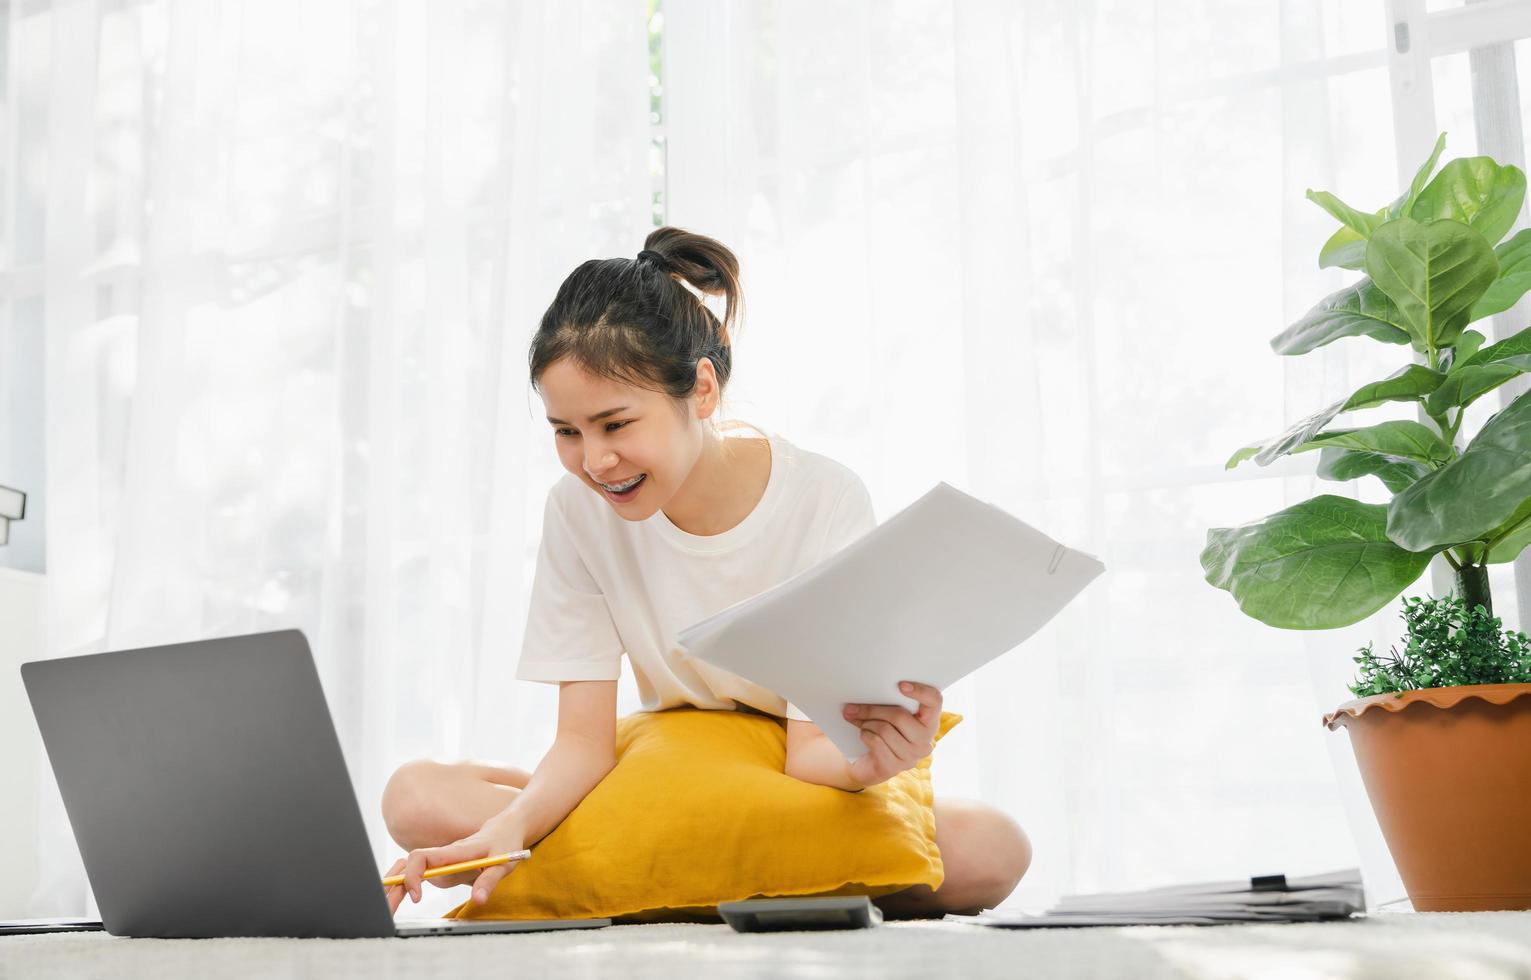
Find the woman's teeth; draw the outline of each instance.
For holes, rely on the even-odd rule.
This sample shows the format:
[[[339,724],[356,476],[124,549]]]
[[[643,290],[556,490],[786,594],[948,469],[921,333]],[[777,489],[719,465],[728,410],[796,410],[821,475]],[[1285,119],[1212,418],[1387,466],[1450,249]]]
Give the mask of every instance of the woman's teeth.
[[[621,484],[608,484],[597,481],[603,488],[614,493],[622,493],[636,486],[647,474],[641,474]]]

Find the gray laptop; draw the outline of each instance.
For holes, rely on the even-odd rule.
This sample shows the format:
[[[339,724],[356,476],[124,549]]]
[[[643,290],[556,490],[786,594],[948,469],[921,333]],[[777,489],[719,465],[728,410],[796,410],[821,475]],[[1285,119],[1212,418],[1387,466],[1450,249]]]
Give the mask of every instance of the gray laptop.
[[[118,936],[191,938],[261,936],[356,938],[524,931],[609,926],[610,919],[522,921],[393,919],[309,647],[301,631],[291,630],[24,663],[21,674],[107,931]]]

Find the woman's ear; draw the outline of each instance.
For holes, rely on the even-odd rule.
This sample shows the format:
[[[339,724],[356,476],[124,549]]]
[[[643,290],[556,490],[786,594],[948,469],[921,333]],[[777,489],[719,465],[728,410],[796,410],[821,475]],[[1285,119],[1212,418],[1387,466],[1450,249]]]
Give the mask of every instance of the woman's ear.
[[[700,421],[711,417],[718,407],[720,399],[720,389],[713,364],[710,358],[703,357],[698,360],[696,371],[696,382],[690,397],[693,404],[696,416]]]

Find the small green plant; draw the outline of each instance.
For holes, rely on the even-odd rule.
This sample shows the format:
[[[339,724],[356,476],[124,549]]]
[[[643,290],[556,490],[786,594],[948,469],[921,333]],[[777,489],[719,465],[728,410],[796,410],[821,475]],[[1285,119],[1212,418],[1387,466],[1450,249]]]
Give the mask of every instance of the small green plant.
[[[1443,598],[1404,598],[1401,616],[1406,624],[1404,649],[1391,648],[1390,656],[1377,658],[1369,642],[1353,660],[1360,666],[1356,683],[1348,686],[1353,694],[1360,697],[1396,692],[1399,697],[1407,690],[1481,684],[1531,683],[1531,642],[1524,633],[1501,629],[1501,621],[1480,604],[1468,610],[1461,598],[1451,594]]]
[[[1519,216],[1527,187],[1523,171],[1482,156],[1452,160],[1434,172],[1445,142],[1444,133],[1405,191],[1375,212],[1354,209],[1327,192],[1309,190],[1307,196],[1342,223],[1320,251],[1319,266],[1363,270],[1367,275],[1325,298],[1270,343],[1277,354],[1298,355],[1343,338],[1364,336],[1413,351],[1410,363],[1293,425],[1282,434],[1238,450],[1226,464],[1230,469],[1249,459],[1262,466],[1292,454],[1318,451],[1317,476],[1342,483],[1374,476],[1393,494],[1388,504],[1372,504],[1326,493],[1241,527],[1209,529],[1201,561],[1208,583],[1230,592],[1245,613],[1274,627],[1323,630],[1352,624],[1374,613],[1417,580],[1437,554],[1451,565],[1466,606],[1492,612],[1487,565],[1511,561],[1531,543],[1531,391],[1512,400],[1462,446],[1463,416],[1476,400],[1531,370],[1531,328],[1490,345],[1468,324],[1511,308],[1531,287],[1531,228],[1501,242]],[[1342,416],[1393,402],[1413,407],[1421,420],[1397,419],[1358,427],[1332,425]]]

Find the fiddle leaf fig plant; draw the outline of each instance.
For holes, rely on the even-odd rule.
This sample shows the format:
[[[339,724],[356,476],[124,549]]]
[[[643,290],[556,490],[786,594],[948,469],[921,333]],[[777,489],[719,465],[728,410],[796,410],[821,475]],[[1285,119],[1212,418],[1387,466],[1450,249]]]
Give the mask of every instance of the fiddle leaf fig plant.
[[[1323,494],[1246,525],[1209,530],[1201,561],[1207,582],[1232,594],[1243,612],[1269,625],[1294,629],[1328,629],[1354,624],[1377,611],[1420,577],[1436,554],[1451,564],[1465,609],[1493,612],[1486,565],[1513,560],[1531,541],[1531,393],[1515,398],[1464,445],[1460,428],[1468,406],[1531,368],[1531,328],[1489,346],[1473,322],[1511,308],[1531,287],[1531,228],[1501,242],[1518,217],[1527,187],[1523,171],[1485,156],[1455,159],[1435,170],[1446,141],[1443,133],[1405,191],[1394,201],[1370,213],[1351,207],[1329,192],[1309,190],[1306,195],[1342,224],[1320,250],[1319,265],[1365,271],[1364,277],[1326,297],[1270,342],[1277,354],[1300,355],[1343,338],[1364,337],[1408,349],[1412,362],[1299,421],[1280,434],[1239,449],[1228,461],[1227,469],[1248,461],[1264,466],[1284,456],[1317,451],[1317,476],[1340,483],[1375,476],[1393,495],[1388,504],[1369,504],[1335,494]],[[1352,421],[1352,414],[1395,402],[1415,405],[1422,420]]]

